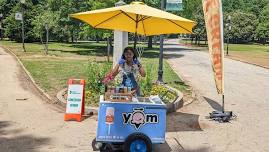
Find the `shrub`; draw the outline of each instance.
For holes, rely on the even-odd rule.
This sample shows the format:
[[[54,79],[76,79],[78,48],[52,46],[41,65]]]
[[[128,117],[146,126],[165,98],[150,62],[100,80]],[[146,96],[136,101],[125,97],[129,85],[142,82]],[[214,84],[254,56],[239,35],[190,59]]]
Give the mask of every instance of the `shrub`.
[[[141,92],[143,95],[144,96],[149,96],[152,88],[153,83],[152,85],[153,78],[152,69],[149,65],[146,65],[145,68],[146,75],[145,78],[140,78],[139,80],[139,84]]]
[[[107,62],[90,62],[87,69],[87,77],[88,77],[86,85],[86,104],[92,103],[90,104],[93,105],[98,105],[100,95],[104,94],[105,90],[105,85],[102,84],[102,81],[111,68],[111,64]]]

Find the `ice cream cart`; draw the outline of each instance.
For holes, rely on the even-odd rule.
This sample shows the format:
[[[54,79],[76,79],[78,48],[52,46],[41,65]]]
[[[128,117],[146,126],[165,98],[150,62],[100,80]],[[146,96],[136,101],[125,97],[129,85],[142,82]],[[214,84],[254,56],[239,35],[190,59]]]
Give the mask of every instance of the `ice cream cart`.
[[[96,135],[96,139],[94,140],[92,145],[94,150],[107,151],[114,151],[120,149],[127,152],[152,152],[152,144],[160,144],[165,143],[166,117],[166,106],[161,100],[158,96],[142,97],[132,97],[127,94],[108,94],[110,95],[100,96],[99,110],[98,115],[98,126]]]

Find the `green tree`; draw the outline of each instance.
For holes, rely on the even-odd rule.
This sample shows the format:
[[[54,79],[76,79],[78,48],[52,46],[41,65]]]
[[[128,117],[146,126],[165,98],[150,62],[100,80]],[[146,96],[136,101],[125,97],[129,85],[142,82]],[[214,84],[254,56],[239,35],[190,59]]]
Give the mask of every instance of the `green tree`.
[[[40,12],[40,14],[34,18],[34,20],[32,22],[33,26],[34,24],[33,33],[37,35],[36,36],[40,38],[41,43],[44,44],[43,41],[43,37],[44,31],[46,34],[46,41],[44,49],[47,56],[48,52],[48,47],[49,35],[49,31],[53,30],[54,27],[56,27],[57,21],[59,18],[59,17],[58,13],[53,12],[49,11],[42,11],[44,12]]]
[[[245,5],[244,0],[222,0],[223,7],[223,11],[227,13],[233,12],[237,10],[245,10],[245,7],[246,3]]]
[[[260,41],[261,43],[265,44],[266,42],[269,38],[269,2],[264,8],[261,13],[260,18],[259,16],[259,21],[256,31],[256,35]]]
[[[231,17],[231,31],[229,32],[232,39],[232,42],[235,43],[249,42],[249,41],[254,39],[255,33],[255,28],[257,24],[257,19],[255,15],[250,13],[245,13],[238,11],[230,13]],[[226,26],[225,31],[225,33],[228,33],[227,28]],[[227,22],[227,14],[225,18],[226,24]]]
[[[21,21],[16,21],[15,18],[15,13],[17,12],[21,12],[23,7],[24,9],[24,21],[25,37],[25,41],[28,42],[32,42],[37,40],[37,38],[35,34],[33,33],[32,28],[33,30],[33,26],[31,23],[33,18],[38,15],[42,7],[41,6],[41,2],[35,1],[26,0],[26,2],[27,3],[23,4],[17,2],[12,5],[5,4],[8,6],[11,8],[13,8],[8,12],[10,13],[6,13],[6,17],[3,22],[5,29],[5,36],[9,37],[11,40],[15,40],[19,42],[21,41]],[[6,3],[9,3],[7,0]]]

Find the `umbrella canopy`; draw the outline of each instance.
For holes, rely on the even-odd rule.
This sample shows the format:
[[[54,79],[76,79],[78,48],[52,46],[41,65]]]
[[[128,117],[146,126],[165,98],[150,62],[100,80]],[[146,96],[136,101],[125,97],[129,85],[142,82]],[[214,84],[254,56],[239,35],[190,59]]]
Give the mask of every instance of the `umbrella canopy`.
[[[132,4],[115,7],[84,12],[69,15],[72,17],[83,21],[89,24],[95,28],[118,30],[135,33],[142,35],[148,36],[153,35],[167,34],[180,33],[192,33],[192,29],[195,24],[195,22],[178,16],[155,8],[148,6],[141,2],[132,2]]]

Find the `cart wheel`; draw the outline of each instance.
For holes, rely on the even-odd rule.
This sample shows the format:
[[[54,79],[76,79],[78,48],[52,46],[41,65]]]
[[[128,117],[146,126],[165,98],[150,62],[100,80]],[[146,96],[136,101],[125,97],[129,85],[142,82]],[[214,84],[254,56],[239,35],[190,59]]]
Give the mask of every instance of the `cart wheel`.
[[[125,141],[124,146],[124,152],[151,152],[152,150],[152,144],[150,138],[145,135],[141,133],[135,133],[130,135],[129,135]]]
[[[100,148],[100,152],[113,152],[113,149],[111,144],[103,144],[103,147]]]
[[[104,148],[105,145],[103,143],[99,142],[96,141],[96,138],[94,138],[92,142],[92,145],[93,151],[98,151]]]

